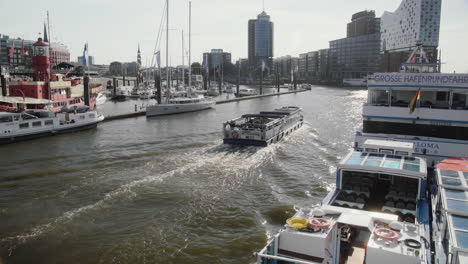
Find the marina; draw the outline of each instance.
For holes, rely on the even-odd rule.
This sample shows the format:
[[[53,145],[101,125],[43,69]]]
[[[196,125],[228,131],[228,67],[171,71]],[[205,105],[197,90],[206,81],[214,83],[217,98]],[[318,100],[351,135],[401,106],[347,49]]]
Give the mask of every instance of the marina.
[[[70,6],[26,3],[36,16],[19,16],[7,11],[0,18],[5,30],[0,35],[0,264],[45,263],[136,263],[362,264],[468,264],[468,73],[459,44],[465,44],[466,2],[435,0],[406,0],[377,2],[331,0],[323,4],[303,0],[281,8],[273,1],[195,3],[192,16],[192,1],[163,0],[146,3],[138,1],[112,3],[112,13],[108,3],[97,3],[91,8],[70,1]]]
[[[145,258],[156,258],[162,262],[179,262],[204,263],[216,261],[241,262],[246,263],[255,261],[251,254],[264,246],[268,238],[265,234],[274,234],[293,213],[296,206],[302,207],[320,201],[334,183],[334,178],[330,175],[342,153],[348,150],[361,120],[361,106],[366,98],[366,91],[352,91],[338,88],[314,87],[314,93],[302,92],[217,105],[215,110],[147,119],[143,116],[101,123],[96,129],[0,146],[0,152],[10,154],[2,157],[1,199],[2,217],[0,247],[0,257],[16,262],[66,262],[70,263],[95,262],[106,263],[116,259],[126,262],[143,263]],[[303,110],[305,123],[302,128],[278,143],[262,150],[252,146],[242,149],[223,145],[220,124],[243,114],[275,109],[279,105],[299,105]],[[133,110],[133,101],[115,103],[109,100],[99,110],[104,115]],[[341,117],[330,121],[329,115]]]

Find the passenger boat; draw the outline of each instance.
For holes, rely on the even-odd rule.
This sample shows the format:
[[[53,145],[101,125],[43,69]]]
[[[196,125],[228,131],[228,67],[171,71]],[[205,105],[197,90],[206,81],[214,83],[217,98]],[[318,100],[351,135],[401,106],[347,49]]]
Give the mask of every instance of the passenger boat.
[[[432,214],[433,216],[432,233],[435,255],[435,263],[468,263],[468,163],[468,159],[454,158],[442,160],[436,167],[436,182],[432,192]]]
[[[426,158],[430,167],[434,167],[437,162],[449,157],[468,157],[468,74],[446,74],[440,73],[440,64],[428,61],[423,49],[419,47],[411,55],[407,62],[402,64],[398,73],[376,73],[369,78],[368,85],[368,101],[363,107],[363,130],[356,133],[355,146],[359,150],[366,139],[387,139],[414,143],[414,154]]]
[[[104,117],[95,111],[90,111],[88,107],[75,107],[71,109],[64,109],[60,112],[56,113],[49,111],[43,111],[16,113],[6,112],[0,112],[0,144],[11,143],[24,140],[71,132],[94,128],[96,127],[98,123],[104,120]]]
[[[226,144],[260,146],[265,146],[279,141],[283,138],[299,128],[303,125],[303,117],[301,108],[293,106],[289,106],[269,111],[261,112],[258,114],[248,114],[244,115],[239,118],[227,121],[223,124],[224,142]]]
[[[353,150],[337,165],[336,186],[323,200],[319,206],[300,209],[293,217],[288,219],[284,228],[269,241],[266,247],[256,254],[258,264],[272,263],[279,264],[357,263],[376,264],[402,264],[431,263],[432,259],[430,244],[429,198],[426,191],[427,179],[427,165],[424,159],[417,157],[412,157],[413,143],[369,140],[363,144],[363,152]]]

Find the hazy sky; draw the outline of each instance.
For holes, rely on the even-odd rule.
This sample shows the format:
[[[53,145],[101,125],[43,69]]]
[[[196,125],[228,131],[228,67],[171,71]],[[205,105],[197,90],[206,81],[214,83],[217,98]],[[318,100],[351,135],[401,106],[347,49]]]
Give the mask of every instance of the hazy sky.
[[[135,61],[138,43],[141,47],[143,66],[151,58],[165,0],[40,0],[18,0],[12,1],[0,0],[0,8],[3,12],[0,18],[0,33],[27,39],[36,39],[43,28],[47,9],[50,13],[51,33],[53,41],[59,41],[68,45],[73,60],[82,53],[84,43],[88,40],[90,53],[98,64],[107,64],[113,61]],[[385,11],[394,11],[402,0],[265,0],[265,9],[275,24],[275,41],[274,56],[293,55],[328,47],[328,41],[346,37],[346,25],[350,20],[353,13],[364,10],[375,10],[378,17]],[[203,53],[216,47],[232,53],[233,63],[238,57],[247,58],[247,21],[257,16],[262,10],[262,0],[192,0],[192,61],[200,61]],[[456,71],[468,73],[468,54],[466,50],[468,43],[468,0],[442,0],[442,9],[440,43],[442,51],[443,71],[448,72]],[[185,31],[186,38],[184,42],[188,43],[188,0],[170,0],[170,56],[172,65],[180,64],[182,56],[181,45],[181,29]]]

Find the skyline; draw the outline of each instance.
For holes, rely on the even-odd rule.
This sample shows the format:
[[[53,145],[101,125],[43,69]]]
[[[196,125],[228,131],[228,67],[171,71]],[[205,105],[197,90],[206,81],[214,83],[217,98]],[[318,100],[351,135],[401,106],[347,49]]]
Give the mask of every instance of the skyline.
[[[141,48],[143,67],[151,58],[157,33],[161,19],[164,0],[151,1],[143,0],[131,2],[119,0],[101,0],[97,1],[87,0],[76,1],[65,6],[58,0],[49,0],[38,3],[25,0],[19,0],[14,5],[10,2],[1,5],[6,9],[23,4],[38,12],[18,19],[17,13],[8,12],[0,18],[0,23],[5,26],[0,32],[14,38],[35,39],[42,30],[48,9],[50,14],[51,40],[62,42],[69,47],[72,61],[76,61],[82,54],[85,41],[89,43],[89,54],[95,57],[97,64],[108,64],[113,61],[136,61],[138,44]],[[398,7],[402,0],[381,1],[379,4],[369,0],[344,1],[330,0],[325,3],[312,3],[306,0],[293,0],[286,6],[279,0],[265,1],[265,10],[275,24],[275,58],[287,55],[297,56],[301,53],[327,48],[329,41],[346,37],[346,24],[350,22],[352,14],[364,10],[375,10],[378,18],[386,11],[394,12]],[[263,0],[248,0],[228,1],[210,0],[192,0],[192,62],[201,62],[203,53],[215,49],[221,49],[232,54],[233,63],[239,58],[247,58],[248,22],[262,12]],[[441,25],[439,47],[442,51],[443,72],[468,72],[468,55],[461,52],[468,41],[468,35],[462,26],[468,25],[468,18],[464,15],[468,9],[468,0],[447,0],[442,2]],[[185,47],[188,48],[188,0],[172,0],[170,4],[170,51],[171,65],[179,65],[181,61],[181,29],[185,34]],[[163,66],[165,61],[165,51],[163,47],[162,52]],[[329,8],[340,5],[339,10]]]

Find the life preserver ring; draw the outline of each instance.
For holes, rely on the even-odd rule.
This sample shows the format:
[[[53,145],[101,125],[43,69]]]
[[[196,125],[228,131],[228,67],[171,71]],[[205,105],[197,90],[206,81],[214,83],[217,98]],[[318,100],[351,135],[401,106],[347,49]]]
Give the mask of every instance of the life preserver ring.
[[[396,232],[392,230],[385,228],[376,228],[373,233],[378,238],[387,241],[391,241],[396,240],[399,238],[399,234]]]
[[[239,133],[237,131],[233,131],[231,135],[233,136],[231,137],[235,139],[239,138]]]
[[[330,221],[328,219],[320,218],[315,218],[315,217],[309,220],[309,226],[314,229],[328,229],[330,225]]]

